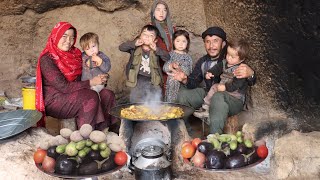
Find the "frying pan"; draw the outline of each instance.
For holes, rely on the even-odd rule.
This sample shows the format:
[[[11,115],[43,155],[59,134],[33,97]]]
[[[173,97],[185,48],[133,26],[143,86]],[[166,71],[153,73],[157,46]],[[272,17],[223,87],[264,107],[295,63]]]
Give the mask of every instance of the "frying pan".
[[[160,121],[165,121],[177,119],[181,119],[181,118],[190,116],[194,111],[195,110],[191,107],[184,105],[175,103],[163,102],[152,102],[147,104],[143,102],[138,102],[140,103],[132,103],[119,105],[111,109],[110,112],[111,115],[121,119],[124,119],[134,121],[154,121],[156,120],[148,119],[142,119],[144,120],[136,119],[129,119],[125,117],[121,116],[121,111],[122,109],[130,107],[132,105],[143,105],[151,107],[155,107],[156,108],[157,106],[168,105],[174,107],[178,107],[182,108],[183,112],[184,112],[182,116],[180,117],[164,119],[160,119]],[[149,106],[149,104],[153,104],[151,105]]]

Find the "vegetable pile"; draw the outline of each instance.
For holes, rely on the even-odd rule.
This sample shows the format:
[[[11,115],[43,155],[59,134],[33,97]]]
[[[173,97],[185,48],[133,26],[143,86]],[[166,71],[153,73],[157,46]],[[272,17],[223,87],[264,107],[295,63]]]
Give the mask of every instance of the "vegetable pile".
[[[127,155],[124,151],[125,149],[125,143],[117,134],[113,132],[93,130],[92,126],[88,124],[84,124],[80,129],[75,131],[65,128],[60,130],[60,135],[54,137],[48,141],[41,142],[40,147],[34,154],[34,159],[35,163],[41,165],[42,169],[47,172],[63,175],[92,175],[112,170],[118,166],[126,165],[127,159]]]
[[[189,159],[192,165],[196,167],[211,169],[231,169],[240,168],[254,163],[261,159],[266,158],[268,154],[268,150],[264,142],[256,142],[255,144],[249,139],[244,139],[240,130],[235,134],[209,134],[206,140],[200,141],[202,139],[196,138],[191,141],[184,142],[181,148],[181,154],[184,159]]]

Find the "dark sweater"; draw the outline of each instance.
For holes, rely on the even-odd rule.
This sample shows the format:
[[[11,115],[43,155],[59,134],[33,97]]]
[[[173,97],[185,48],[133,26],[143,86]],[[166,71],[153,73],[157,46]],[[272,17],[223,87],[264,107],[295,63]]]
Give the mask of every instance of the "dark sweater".
[[[188,77],[186,85],[187,88],[192,89],[199,87],[200,83],[204,81],[205,85],[204,89],[205,88],[208,91],[213,83],[218,83],[220,82],[220,78],[219,76],[215,76],[215,77],[209,80],[205,79],[205,75],[208,70],[213,67],[211,67],[205,68],[205,65],[211,62],[211,63],[222,64],[223,57],[219,57],[218,59],[212,60],[209,55],[205,55],[198,60],[192,72]],[[255,75],[251,78],[248,78],[246,79],[249,86],[253,86],[255,84],[256,80],[256,76]]]

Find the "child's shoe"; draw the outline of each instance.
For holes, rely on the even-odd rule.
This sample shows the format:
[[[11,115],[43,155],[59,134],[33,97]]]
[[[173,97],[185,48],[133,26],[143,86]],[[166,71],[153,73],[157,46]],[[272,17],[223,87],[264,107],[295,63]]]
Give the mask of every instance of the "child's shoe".
[[[201,108],[200,107],[199,111],[195,111],[193,114],[194,116],[200,118],[200,119],[209,117],[209,110],[208,110]]]
[[[203,104],[202,107],[204,110],[209,110],[209,105],[207,104]]]

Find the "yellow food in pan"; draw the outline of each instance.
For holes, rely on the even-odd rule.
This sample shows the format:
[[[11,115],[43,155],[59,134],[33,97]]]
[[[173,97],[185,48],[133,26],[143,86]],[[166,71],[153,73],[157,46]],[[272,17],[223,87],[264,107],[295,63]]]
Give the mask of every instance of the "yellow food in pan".
[[[121,117],[128,119],[145,120],[152,120],[171,119],[178,118],[182,117],[183,113],[184,113],[182,108],[166,105],[161,105],[154,107],[154,108],[143,105],[131,105],[130,107],[122,109],[121,112]]]

